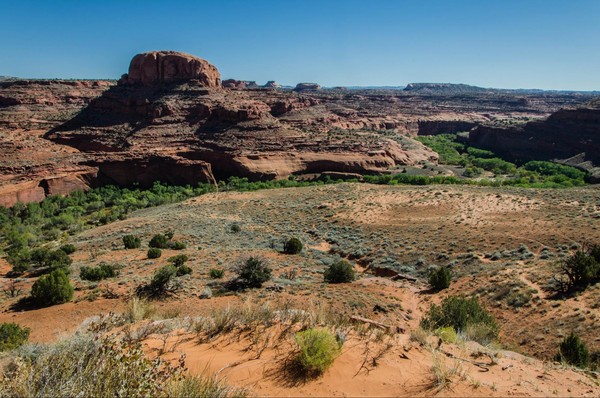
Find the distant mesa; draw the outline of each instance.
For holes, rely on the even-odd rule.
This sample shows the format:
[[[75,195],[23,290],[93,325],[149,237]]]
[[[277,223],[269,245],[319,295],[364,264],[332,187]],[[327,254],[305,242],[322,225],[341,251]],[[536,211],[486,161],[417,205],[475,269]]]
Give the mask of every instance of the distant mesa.
[[[463,84],[440,83],[409,83],[404,89],[405,91],[420,92],[445,93],[464,93],[475,92],[480,93],[489,91],[490,90],[485,88]]]
[[[257,83],[254,81],[241,80],[231,79],[227,79],[222,82],[222,87],[225,88],[236,89],[257,88],[259,87]]]
[[[274,81],[269,81],[264,85],[261,87],[266,88],[281,88],[281,84],[278,83]]]
[[[298,83],[294,89],[293,91],[299,92],[300,91],[313,91],[320,90],[321,88],[320,84],[314,83]]]
[[[153,51],[135,55],[130,64],[128,74],[123,75],[119,84],[140,85],[147,86],[164,83],[170,83],[179,81],[194,80],[207,87],[221,87],[221,77],[216,67],[205,60],[186,53],[171,51]]]

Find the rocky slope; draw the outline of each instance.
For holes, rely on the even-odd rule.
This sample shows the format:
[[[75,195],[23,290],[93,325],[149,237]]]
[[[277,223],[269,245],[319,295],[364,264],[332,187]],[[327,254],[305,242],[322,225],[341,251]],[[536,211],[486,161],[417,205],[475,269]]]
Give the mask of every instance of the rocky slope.
[[[437,155],[409,137],[417,135],[464,131],[483,124],[503,125],[542,118],[560,108],[573,106],[584,101],[586,97],[560,94],[525,95],[473,93],[457,94],[426,93],[397,90],[311,90],[296,92],[279,88],[274,83],[267,88],[258,88],[246,81],[228,80],[223,89],[218,70],[206,61],[191,55],[167,51],[139,54],[132,59],[128,73],[117,83],[113,81],[54,81],[24,80],[0,82],[0,205],[39,200],[50,194],[63,194],[95,184],[115,183],[124,185],[136,182],[146,184],[159,180],[175,183],[211,182],[234,175],[257,179],[284,178],[292,174],[332,172],[377,173],[403,165],[437,161]]]

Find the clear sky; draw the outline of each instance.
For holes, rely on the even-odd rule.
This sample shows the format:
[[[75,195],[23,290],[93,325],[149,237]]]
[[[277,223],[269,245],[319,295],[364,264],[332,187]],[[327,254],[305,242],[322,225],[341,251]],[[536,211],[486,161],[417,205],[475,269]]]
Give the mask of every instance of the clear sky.
[[[289,85],[299,82],[317,82],[324,86],[345,85],[404,85],[411,82],[441,82],[464,83],[488,87],[600,90],[600,0],[419,0],[275,0],[156,1],[148,0],[56,0],[52,1],[0,0],[0,75],[37,78],[117,78],[127,70],[131,57],[137,53],[152,50],[179,50],[207,59],[219,69],[223,78],[254,80],[261,84],[271,79]]]

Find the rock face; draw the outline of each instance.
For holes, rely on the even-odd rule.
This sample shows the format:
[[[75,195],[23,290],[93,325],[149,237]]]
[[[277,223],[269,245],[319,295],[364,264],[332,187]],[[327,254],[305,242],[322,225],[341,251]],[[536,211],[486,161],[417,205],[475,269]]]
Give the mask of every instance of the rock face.
[[[163,83],[169,83],[188,80],[197,80],[207,87],[220,87],[220,74],[215,66],[200,58],[184,53],[172,51],[154,51],[136,55],[131,61],[128,74],[123,76],[122,83],[132,84],[151,85]]]
[[[259,88],[258,84],[254,81],[239,80],[231,79],[227,79],[222,82],[223,89],[224,88],[238,89],[255,88]]]
[[[264,85],[261,87],[266,88],[281,88],[281,85],[278,83],[274,81],[269,81]]]
[[[38,201],[51,194],[67,194],[74,190],[105,184],[129,185],[133,183],[148,185],[157,180],[178,184],[212,182],[234,176],[247,177],[252,180],[286,178],[290,175],[333,173],[337,175],[380,173],[406,165],[437,161],[437,154],[411,138],[419,134],[433,134],[461,131],[496,120],[512,120],[516,118],[540,119],[559,109],[582,103],[588,99],[583,95],[543,94],[495,94],[441,95],[398,90],[308,90],[297,92],[286,90],[221,89],[217,69],[203,64],[198,58],[178,53],[163,52],[136,56],[132,65],[132,77],[128,75],[118,84],[114,81],[63,81],[23,80],[0,82],[0,205],[9,206],[17,202]],[[594,126],[595,118],[580,113],[571,120]]]

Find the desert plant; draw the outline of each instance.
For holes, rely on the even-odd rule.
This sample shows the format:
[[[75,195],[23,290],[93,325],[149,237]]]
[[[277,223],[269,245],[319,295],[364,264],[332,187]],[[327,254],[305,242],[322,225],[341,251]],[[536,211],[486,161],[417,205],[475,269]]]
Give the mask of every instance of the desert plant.
[[[300,350],[297,357],[297,363],[304,372],[309,376],[322,374],[333,362],[340,352],[340,346],[334,335],[327,330],[323,329],[312,328],[295,334],[295,340]]]
[[[324,280],[329,283],[346,283],[351,282],[355,280],[356,276],[355,272],[351,264],[344,260],[342,260],[332,264],[325,270],[324,275]]]
[[[166,236],[162,234],[155,234],[151,239],[148,245],[152,248],[167,249],[169,246],[169,238]]]
[[[74,289],[69,280],[65,272],[61,269],[56,269],[49,274],[41,277],[33,284],[31,292],[32,299],[39,305],[44,306],[64,303],[69,301],[73,298]]]
[[[141,246],[141,239],[132,235],[126,235],[122,238],[125,249],[129,249],[140,248]]]
[[[192,273],[192,268],[186,265],[183,265],[179,267],[178,266],[176,275],[179,276],[187,275]]]
[[[452,279],[451,273],[449,269],[445,267],[441,267],[434,270],[432,270],[429,274],[428,280],[430,285],[432,289],[436,291],[440,291],[449,287]]]
[[[180,255],[173,256],[168,258],[167,261],[174,265],[175,267],[179,267],[183,266],[188,259],[189,259],[187,255],[183,254],[178,254]]]
[[[561,261],[559,265],[560,271],[560,278],[555,278],[555,280],[563,291],[568,291],[577,288],[584,288],[588,285],[600,279],[600,262],[596,260],[596,251],[600,251],[594,245],[592,248],[587,250],[578,250],[572,255]]]
[[[150,247],[147,252],[147,256],[149,259],[153,259],[160,258],[162,254],[162,253],[161,249],[153,247]]]
[[[232,223],[230,227],[230,231],[233,233],[239,233],[241,231],[241,227],[236,223]]]
[[[179,241],[174,241],[169,243],[169,248],[173,249],[174,250],[182,250],[186,248],[188,246],[184,243]]]
[[[210,278],[215,279],[219,279],[223,277],[225,272],[223,269],[214,269],[214,268],[209,270],[209,274]]]
[[[84,280],[93,281],[99,281],[103,279],[116,277],[119,273],[120,267],[113,264],[109,264],[103,263],[96,267],[89,267],[85,266],[81,267],[80,274],[80,278]]]
[[[59,250],[63,251],[65,254],[69,255],[75,252],[76,251],[76,247],[72,244],[65,244],[60,247]]]
[[[42,270],[43,271],[50,272],[56,269],[63,269],[67,273],[69,272],[69,268],[72,263],[72,260],[64,250],[49,250],[46,248],[37,248],[32,251],[30,255],[30,260],[34,267]]]
[[[432,304],[422,320],[421,325],[424,329],[433,330],[445,327],[452,327],[458,332],[462,332],[466,331],[468,326],[479,325],[478,334],[481,338],[492,339],[497,338],[499,331],[499,327],[494,319],[485,309],[481,307],[477,299],[454,296],[449,296],[442,301],[441,305]],[[488,330],[485,336],[480,335],[482,330]]]
[[[30,329],[26,327],[22,327],[17,324],[13,323],[2,323],[0,326],[0,351],[4,351],[13,349],[18,347],[24,344],[28,340],[30,332]]]
[[[285,242],[284,247],[284,253],[289,254],[297,254],[301,252],[303,247],[302,243],[299,239],[295,237],[291,237]]]
[[[590,356],[589,351],[585,343],[575,334],[572,331],[568,336],[563,339],[559,346],[559,351],[556,359],[564,361],[569,364],[582,368],[584,368],[588,366],[590,362]]]
[[[265,259],[258,257],[252,257],[252,256],[239,262],[234,269],[234,271],[238,276],[238,282],[245,287],[256,288],[260,288],[263,283],[271,279],[272,270],[268,265]]]

